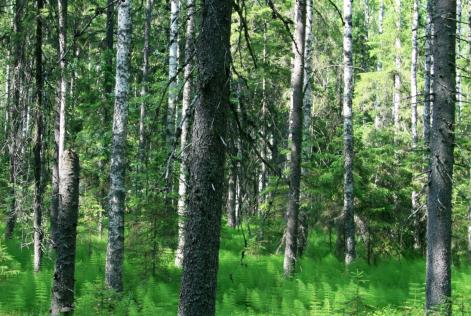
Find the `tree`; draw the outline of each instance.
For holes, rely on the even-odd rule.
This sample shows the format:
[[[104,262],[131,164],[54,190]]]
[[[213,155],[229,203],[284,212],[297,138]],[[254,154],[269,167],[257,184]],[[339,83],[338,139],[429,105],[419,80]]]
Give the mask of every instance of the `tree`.
[[[451,223],[454,152],[454,136],[456,87],[455,78],[456,8],[456,0],[435,0],[434,4],[433,25],[434,29],[433,56],[433,65],[434,77],[433,86],[434,96],[431,138],[431,168],[429,182],[427,228],[427,260],[426,283],[426,312],[431,313],[436,308],[444,305],[446,314],[451,315]]]
[[[59,34],[58,35],[58,61],[60,72],[59,78],[57,84],[57,94],[56,107],[55,128],[54,132],[55,146],[52,180],[52,188],[51,211],[50,217],[51,225],[51,236],[53,245],[56,245],[57,222],[59,199],[58,193],[60,185],[59,181],[60,159],[63,153],[65,144],[65,137],[66,133],[65,128],[67,92],[67,45],[67,22],[68,0],[58,0],[57,5]]]
[[[177,267],[181,267],[183,260],[183,252],[185,241],[184,220],[187,207],[186,199],[187,199],[188,166],[187,161],[188,148],[191,144],[190,143],[191,102],[191,96],[193,83],[192,78],[193,66],[194,44],[195,12],[194,6],[195,6],[194,0],[187,0],[187,23],[185,45],[185,57],[184,80],[182,111],[182,121],[180,125],[181,130],[180,143],[181,158],[179,178],[178,195],[178,214],[179,218],[178,225],[178,244],[176,254],[175,263]]]
[[[59,202],[59,208],[57,220],[57,229],[56,244],[57,256],[55,266],[52,289],[51,314],[56,315],[71,314],[73,310],[74,296],[74,285],[76,241],[79,200],[79,159],[77,154],[71,150],[66,150],[61,157],[61,168],[59,171],[60,183],[59,193],[60,197]]]
[[[401,51],[402,47],[401,38],[401,29],[402,25],[401,12],[401,0],[395,0],[396,27],[397,33],[396,32],[395,47],[396,50],[395,55],[395,70],[394,77],[393,100],[393,113],[394,129],[396,136],[400,129],[400,115],[401,93],[401,64]]]
[[[43,238],[42,221],[43,185],[43,181],[42,177],[43,171],[43,117],[42,113],[43,109],[43,94],[44,84],[42,62],[43,64],[42,39],[42,24],[41,11],[44,5],[43,0],[37,0],[36,33],[36,48],[35,46],[36,70],[35,76],[36,82],[36,135],[34,147],[34,166],[35,188],[34,211],[33,225],[34,233],[33,232],[34,254],[33,266],[35,273],[40,270],[42,254],[42,242]]]
[[[291,277],[294,271],[297,254],[298,222],[301,170],[302,137],[303,129],[303,100],[304,66],[305,33],[306,17],[306,4],[305,0],[296,0],[295,5],[295,31],[292,46],[292,50],[294,55],[293,66],[291,73],[291,86],[292,92],[289,119],[289,138],[290,142],[289,147],[290,152],[289,171],[289,192],[287,216],[287,225],[285,239],[284,268],[284,276]]]
[[[131,31],[131,0],[123,0],[119,2],[118,11],[118,34],[116,64],[115,107],[114,111],[112,143],[109,199],[110,203],[109,216],[109,232],[107,248],[105,276],[107,286],[117,291],[122,291],[123,287],[122,276],[122,270],[124,251],[124,224],[125,196],[126,192],[125,183],[126,155],[127,117],[128,97],[129,91]]]
[[[353,161],[354,157],[353,144],[353,124],[352,115],[353,82],[352,33],[352,0],[344,0],[344,6],[343,10],[344,20],[343,54],[344,66],[344,81],[343,104],[343,121],[344,132],[343,136],[344,144],[344,200],[343,213],[344,227],[345,249],[345,264],[349,264],[356,258],[355,243],[355,230],[353,202],[354,197],[353,184]]]
[[[432,22],[433,9],[432,0],[427,0],[426,11],[425,39],[425,58],[424,77],[425,75],[424,84],[424,113],[423,117],[424,125],[424,141],[426,149],[430,151],[431,125],[431,113],[432,101],[431,97],[432,73],[431,75],[432,67],[432,40],[433,20]]]
[[[231,60],[230,45],[231,14],[232,3],[225,0],[207,0],[201,3],[200,14],[200,33],[196,42],[196,56],[198,68],[198,101],[196,106],[192,134],[192,145],[189,155],[189,165],[190,173],[188,209],[187,218],[185,222],[185,243],[183,265],[183,272],[180,292],[179,315],[215,315],[216,290],[221,222],[225,151],[226,114],[229,103],[229,73]]]

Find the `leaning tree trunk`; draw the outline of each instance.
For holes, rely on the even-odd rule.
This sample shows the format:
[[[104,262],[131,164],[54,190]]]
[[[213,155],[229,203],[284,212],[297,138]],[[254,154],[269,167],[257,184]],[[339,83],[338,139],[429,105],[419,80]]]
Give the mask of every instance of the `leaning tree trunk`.
[[[198,90],[199,100],[196,106],[192,137],[192,146],[188,159],[190,171],[188,210],[185,226],[185,241],[182,282],[178,315],[215,315],[216,291],[221,222],[225,153],[226,112],[229,105],[229,77],[231,57],[230,48],[231,2],[226,0],[205,0],[199,9],[200,14],[201,31],[196,43],[196,55],[199,73],[198,82]]]
[[[13,54],[13,101],[10,108],[10,133],[9,138],[10,172],[11,200],[7,216],[5,230],[6,238],[12,238],[17,218],[17,204],[16,195],[18,171],[19,162],[18,157],[21,145],[17,143],[20,131],[20,123],[21,103],[22,77],[24,57],[22,38],[22,24],[25,2],[24,0],[16,0],[14,7],[13,30],[14,35]]]
[[[53,247],[56,243],[57,231],[57,222],[59,199],[58,193],[60,184],[59,174],[60,166],[60,158],[64,150],[65,140],[65,114],[67,95],[67,82],[66,78],[67,64],[66,59],[67,49],[66,45],[67,37],[67,12],[68,0],[57,0],[58,10],[58,24],[59,28],[58,43],[58,62],[60,71],[60,75],[57,84],[57,96],[54,138],[55,142],[55,147],[53,167],[52,184],[51,215],[50,213],[51,229],[51,236]]]
[[[178,201],[178,214],[179,218],[178,223],[178,247],[176,253],[175,264],[177,267],[181,267],[183,260],[183,251],[185,242],[184,219],[187,207],[186,203],[187,193],[188,172],[187,159],[188,148],[190,144],[190,127],[192,80],[194,45],[195,10],[194,7],[194,0],[187,0],[187,23],[185,49],[185,59],[184,80],[185,80],[183,92],[182,113],[181,131],[180,142],[181,157],[178,192],[179,196]]]
[[[353,122],[352,118],[353,114],[352,108],[353,90],[353,63],[352,50],[353,46],[352,35],[352,0],[344,0],[344,21],[345,21],[343,42],[344,60],[344,81],[343,104],[344,131],[343,135],[344,141],[344,204],[343,208],[344,228],[345,250],[345,262],[348,266],[356,257],[355,242],[354,204],[353,203],[354,196],[353,185],[353,161],[354,157],[353,144]]]
[[[292,95],[289,121],[290,155],[289,194],[287,216],[287,225],[285,238],[284,269],[284,276],[291,277],[294,271],[297,254],[298,222],[301,170],[302,137],[303,129],[303,99],[304,65],[305,34],[306,12],[306,0],[296,0],[295,9],[295,29],[294,40],[292,47],[294,58],[294,62],[291,74],[291,83]]]
[[[431,152],[431,170],[429,182],[427,228],[427,261],[426,284],[426,312],[431,314],[433,309],[444,307],[444,314],[451,315],[451,237],[452,185],[454,154],[455,94],[455,78],[456,8],[456,0],[435,0],[433,20],[434,30],[433,54],[434,66],[434,80],[433,84],[434,100],[432,119]]]
[[[53,280],[52,290],[51,315],[58,315],[71,314],[73,310],[74,296],[74,278],[76,247],[76,232],[78,216],[79,198],[79,157],[74,151],[68,150],[63,153],[61,160],[61,169],[59,170],[60,184],[59,193],[60,197],[59,202],[59,210],[57,220],[57,234],[56,245],[57,255]]]
[[[401,87],[401,57],[400,53],[402,45],[400,36],[401,32],[402,23],[401,18],[401,0],[395,0],[395,4],[396,24],[396,29],[395,50],[396,50],[395,63],[394,84],[393,91],[393,117],[394,125],[395,141],[399,140],[398,134],[400,130],[400,115],[401,93],[400,91]]]
[[[105,278],[107,287],[117,291],[123,291],[123,285],[122,279],[123,269],[124,243],[124,225],[125,193],[126,145],[128,106],[129,82],[130,70],[131,22],[131,0],[123,0],[119,2],[118,11],[118,36],[116,62],[115,108],[114,113],[111,158],[110,185],[109,202],[110,200],[109,219],[109,232],[107,248],[106,261]]]
[[[36,135],[34,149],[34,171],[35,185],[34,204],[33,227],[34,231],[33,235],[34,253],[33,268],[36,273],[40,270],[42,255],[42,241],[43,237],[42,222],[43,179],[42,181],[43,161],[42,157],[43,151],[43,118],[42,114],[43,108],[43,104],[42,100],[44,84],[42,62],[42,37],[42,24],[41,11],[44,4],[43,0],[37,0],[36,33],[36,45],[35,49],[36,65]]]

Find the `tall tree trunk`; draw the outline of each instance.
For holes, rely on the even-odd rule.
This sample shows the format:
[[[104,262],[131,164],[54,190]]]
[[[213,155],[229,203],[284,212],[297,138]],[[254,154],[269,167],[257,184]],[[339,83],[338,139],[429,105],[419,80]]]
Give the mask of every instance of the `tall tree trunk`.
[[[344,5],[343,12],[345,24],[344,29],[343,43],[344,79],[343,106],[344,134],[343,132],[344,143],[344,204],[343,209],[344,227],[345,249],[345,262],[348,266],[356,257],[355,242],[354,204],[353,203],[354,198],[353,183],[353,162],[354,158],[353,141],[353,115],[352,110],[353,88],[353,59],[352,51],[353,47],[352,34],[352,0],[344,0]]]
[[[458,127],[461,123],[462,111],[462,88],[461,75],[461,71],[460,67],[456,67],[456,89],[457,111],[457,121]],[[462,0],[456,0],[457,8],[456,7],[457,34],[456,52],[457,56],[457,61],[461,56],[461,50],[462,44],[461,46],[462,38],[461,39],[462,29],[461,25],[462,17]]]
[[[414,0],[412,20],[412,43],[411,66],[411,122],[412,144],[412,148],[415,152],[418,144],[417,121],[417,69],[418,47],[417,35],[419,22],[419,0]],[[411,195],[413,217],[414,221],[414,249],[421,249],[420,240],[420,215],[418,212],[419,203],[418,199],[419,197],[417,192],[414,189]]]
[[[123,287],[122,277],[124,249],[124,227],[125,193],[126,146],[129,84],[130,70],[131,22],[131,0],[123,0],[119,2],[118,11],[118,34],[116,64],[115,107],[114,112],[111,157],[110,186],[109,201],[110,201],[109,218],[109,232],[107,248],[105,276],[107,287],[117,291],[122,291]]]
[[[402,23],[401,18],[401,0],[395,0],[396,27],[396,31],[395,48],[396,52],[395,61],[394,86],[393,91],[393,116],[394,126],[395,140],[397,141],[400,128],[400,118],[401,90],[401,54],[400,52],[402,48],[401,37],[400,39]]]
[[[169,76],[168,99],[168,104],[166,125],[166,130],[167,144],[170,151],[175,140],[175,118],[176,106],[178,94],[177,80],[178,60],[178,29],[179,25],[178,21],[179,9],[179,0],[170,0],[170,28],[169,51]]]
[[[42,248],[41,250],[43,236],[42,223],[42,218],[43,182],[42,177],[43,165],[42,158],[43,148],[42,144],[43,140],[43,118],[42,114],[43,108],[43,104],[42,100],[44,84],[42,62],[42,37],[42,24],[41,11],[44,5],[43,0],[37,0],[36,33],[36,46],[35,50],[36,64],[36,136],[34,148],[34,170],[35,184],[34,213],[33,226],[34,232],[33,236],[34,250],[33,268],[36,273],[40,270],[42,254]]]
[[[427,152],[430,148],[431,128],[431,114],[432,100],[431,95],[432,73],[432,45],[433,37],[432,39],[433,21],[432,22],[433,9],[432,0],[427,0],[426,11],[425,41],[425,48],[424,87],[424,112],[423,116],[424,126],[424,142]]]
[[[16,195],[18,171],[18,157],[21,144],[18,143],[18,139],[20,131],[21,95],[22,75],[24,58],[22,38],[22,24],[25,2],[24,0],[16,0],[14,7],[13,30],[14,35],[13,70],[13,101],[10,108],[10,142],[9,146],[10,162],[10,172],[11,200],[7,216],[5,231],[6,238],[12,238],[17,218],[17,200]]]
[[[313,0],[306,0],[306,14],[305,37],[304,60],[304,82],[303,89],[304,87],[303,104],[303,136],[305,141],[307,141],[311,135],[312,107],[312,83],[311,85],[312,77],[312,61],[313,49],[312,44],[313,36],[312,32],[313,14],[314,13],[313,6]],[[300,210],[298,224],[297,253],[298,257],[302,256],[307,245],[309,230],[308,223],[309,225],[309,216],[306,210]],[[303,149],[305,157],[309,158],[311,149],[310,146],[304,146]],[[301,174],[305,175],[305,170],[303,169]]]
[[[378,95],[379,89],[377,89],[377,93],[375,97],[374,108],[375,106],[375,117],[374,124],[376,129],[377,129],[381,128],[384,124],[384,119],[383,106],[379,100]],[[380,0],[379,6],[378,21],[378,33],[380,36],[383,34],[383,30],[384,8],[384,0]],[[380,60],[378,60],[376,64],[376,71],[378,72],[382,71],[382,64]]]
[[[229,102],[229,78],[231,54],[230,49],[231,12],[232,4],[226,0],[207,0],[201,3],[200,13],[201,32],[197,40],[196,55],[199,73],[198,82],[198,90],[199,100],[196,107],[192,136],[192,146],[189,158],[190,177],[188,211],[185,223],[185,237],[187,241],[184,249],[183,270],[178,315],[215,315],[215,307],[222,204],[225,154],[226,112]]]
[[[294,41],[292,45],[292,50],[294,55],[293,66],[291,74],[291,86],[292,92],[289,122],[290,157],[289,186],[289,194],[287,216],[287,224],[285,244],[284,263],[284,276],[291,277],[294,271],[297,254],[298,222],[301,170],[302,137],[303,129],[303,100],[304,66],[305,33],[306,17],[306,0],[295,0],[295,26]]]
[[[227,211],[227,225],[232,228],[236,227],[236,211],[237,189],[237,163],[231,161],[231,166],[229,178],[228,188],[227,207],[226,205]]]
[[[113,63],[113,43],[114,21],[114,8],[115,0],[107,0],[106,15],[106,36],[105,40],[106,50],[105,62],[106,66],[105,73],[105,93],[107,94],[107,98],[110,98],[113,91],[113,71],[112,67]],[[105,113],[104,117],[105,121],[107,119],[107,115]]]
[[[179,196],[178,201],[178,214],[179,218],[178,223],[178,247],[176,253],[175,264],[177,267],[181,267],[183,262],[183,253],[185,242],[184,220],[186,213],[187,205],[186,201],[187,197],[188,167],[187,162],[188,148],[190,144],[190,133],[191,95],[193,83],[192,79],[194,47],[195,7],[194,0],[187,0],[187,24],[185,44],[185,59],[184,80],[185,80],[183,92],[182,113],[181,131],[180,142],[181,157],[178,192]]]
[[[61,160],[61,168],[59,172],[60,180],[59,179],[60,186],[59,193],[60,197],[57,224],[57,255],[53,280],[52,290],[51,315],[68,315],[73,312],[74,294],[74,278],[76,247],[76,242],[79,199],[79,157],[74,151],[68,150],[63,153]]]
[[[60,76],[57,85],[57,93],[55,125],[54,135],[55,145],[54,160],[53,164],[52,187],[51,212],[50,216],[51,226],[51,236],[53,247],[56,243],[57,231],[57,221],[59,201],[59,182],[60,158],[64,150],[65,140],[65,116],[67,93],[67,82],[66,78],[67,64],[66,60],[67,48],[67,12],[68,0],[57,0],[58,10],[58,24],[59,28],[58,43],[58,60],[60,71]]]
[[[455,100],[456,78],[455,68],[456,18],[456,0],[435,0],[433,20],[434,30],[433,54],[435,79],[433,83],[434,99],[431,142],[431,170],[429,182],[427,228],[427,261],[426,284],[426,312],[431,314],[433,309],[445,303],[445,314],[451,315],[451,254],[451,239],[452,183],[454,156],[453,152],[454,147]]]
[[[149,59],[150,47],[149,40],[151,27],[152,15],[153,4],[153,0],[146,0],[145,13],[144,36],[144,45],[143,58],[141,90],[140,94],[142,99],[140,106],[139,131],[139,164],[141,168],[144,163],[145,156],[146,138],[145,123],[147,102],[148,86]],[[140,173],[142,170],[139,170]]]

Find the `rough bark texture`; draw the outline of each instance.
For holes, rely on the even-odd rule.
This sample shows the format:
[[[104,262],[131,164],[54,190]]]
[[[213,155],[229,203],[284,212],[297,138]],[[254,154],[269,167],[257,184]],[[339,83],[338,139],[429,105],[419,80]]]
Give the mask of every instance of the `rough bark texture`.
[[[182,113],[181,134],[180,139],[181,161],[180,167],[178,192],[179,196],[178,201],[178,214],[179,218],[178,223],[178,245],[176,253],[175,264],[179,268],[183,262],[183,251],[185,242],[184,219],[187,207],[186,199],[187,199],[188,166],[187,162],[188,148],[190,144],[190,112],[192,85],[192,80],[194,45],[194,38],[195,17],[194,0],[187,0],[187,24],[185,44],[185,65],[184,74],[185,82],[183,92]]]
[[[353,82],[353,62],[352,51],[353,47],[352,34],[352,0],[344,0],[344,5],[343,12],[345,24],[344,29],[343,45],[344,79],[343,106],[343,118],[344,130],[343,134],[344,142],[344,204],[343,209],[344,227],[345,249],[345,256],[344,260],[347,265],[351,263],[356,258],[355,243],[355,230],[353,202],[354,197],[353,186],[353,161],[354,157],[353,144],[353,122],[352,118]]]
[[[34,170],[35,186],[34,203],[33,226],[34,231],[33,236],[33,243],[34,253],[33,268],[36,273],[40,270],[42,255],[42,249],[41,247],[43,238],[42,221],[42,210],[43,190],[42,173],[43,165],[42,158],[43,150],[42,146],[43,138],[43,118],[42,113],[43,109],[42,100],[44,82],[43,78],[42,57],[42,23],[41,14],[40,14],[44,4],[43,0],[37,0],[36,33],[35,53],[36,65],[36,71],[35,75],[36,83],[36,134],[34,148]]]
[[[140,106],[139,131],[139,165],[142,167],[145,158],[146,138],[145,124],[146,114],[148,87],[149,60],[150,46],[149,40],[151,27],[152,15],[153,4],[153,0],[146,0],[145,13],[144,36],[143,64],[142,69],[142,75],[141,90],[140,94],[142,99]],[[143,170],[139,170],[140,173]]]
[[[51,314],[56,315],[71,314],[73,310],[74,296],[74,275],[75,263],[76,241],[76,232],[78,216],[79,196],[79,162],[78,155],[70,150],[66,150],[61,157],[61,168],[59,171],[60,181],[59,196],[59,209],[57,221],[57,238],[56,243],[57,255],[53,280],[52,291]]]
[[[431,48],[432,42],[432,17],[433,11],[432,0],[427,0],[426,11],[425,41],[425,56],[424,77],[424,112],[423,116],[424,126],[424,143],[427,150],[429,150],[430,144],[431,110],[432,103],[431,94],[431,89],[432,79],[431,75],[432,61],[432,52]]]
[[[401,93],[400,91],[401,87],[401,74],[400,76],[401,68],[401,58],[400,53],[402,44],[400,37],[402,24],[401,17],[401,0],[395,0],[396,26],[396,32],[397,36],[395,40],[395,47],[396,51],[395,62],[395,68],[393,94],[393,113],[394,129],[396,136],[395,140],[397,140],[397,134],[400,130],[400,115]]]
[[[188,210],[187,219],[185,223],[185,242],[182,279],[178,315],[215,315],[215,307],[222,204],[225,152],[226,115],[229,101],[229,78],[231,54],[230,49],[231,2],[224,0],[206,0],[201,3],[200,13],[201,29],[196,45],[196,54],[198,69],[198,91],[199,99],[196,106],[189,163],[190,172]]]
[[[303,100],[304,66],[305,33],[306,13],[306,0],[296,0],[295,9],[295,26],[294,41],[292,46],[292,50],[294,55],[293,66],[291,74],[291,86],[292,92],[289,122],[290,154],[289,169],[289,194],[287,216],[287,224],[285,244],[284,263],[284,276],[291,277],[294,272],[297,253],[298,223],[301,171],[302,136],[303,130]]]
[[[123,287],[122,278],[123,268],[122,270],[124,251],[124,226],[125,192],[126,146],[129,82],[129,78],[131,34],[131,0],[123,0],[119,2],[118,11],[118,33],[116,65],[115,106],[114,113],[112,142],[109,201],[110,201],[109,218],[109,231],[106,260],[105,279],[108,287],[117,291],[122,291]]]
[[[312,28],[313,20],[313,0],[306,0],[306,16],[305,37],[304,70],[304,96],[303,103],[304,117],[304,121],[303,125],[305,130],[305,135],[308,137],[311,125],[312,101],[312,83],[311,85],[312,77],[312,64],[313,46],[312,48],[313,34]]]
[[[434,10],[433,21],[434,29],[433,56],[434,80],[433,84],[434,100],[432,123],[431,148],[431,170],[429,183],[427,227],[427,261],[426,284],[426,311],[431,314],[434,308],[444,308],[444,314],[451,314],[450,302],[451,294],[451,239],[452,183],[454,156],[453,152],[454,146],[455,90],[455,78],[456,8],[456,0],[434,0]]]

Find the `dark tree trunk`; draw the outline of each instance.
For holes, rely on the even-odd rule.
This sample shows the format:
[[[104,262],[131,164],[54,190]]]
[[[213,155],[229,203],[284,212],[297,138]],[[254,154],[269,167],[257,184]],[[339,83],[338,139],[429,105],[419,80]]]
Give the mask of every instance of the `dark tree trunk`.
[[[186,241],[184,251],[183,270],[178,315],[215,315],[215,306],[222,204],[225,154],[226,114],[229,104],[229,76],[231,56],[230,50],[231,2],[226,0],[207,0],[202,2],[200,10],[201,32],[196,43],[196,56],[199,73],[198,82],[198,90],[199,100],[196,107],[192,137],[192,146],[189,159],[190,177],[188,210],[187,219],[185,223],[185,235]]]
[[[124,251],[124,222],[125,200],[126,140],[127,133],[128,97],[129,91],[131,31],[131,0],[123,0],[119,2],[118,11],[118,34],[116,66],[115,104],[113,126],[110,179],[110,188],[109,199],[110,203],[109,216],[109,230],[106,260],[105,278],[107,287],[117,291],[123,291],[122,270]]]
[[[296,0],[295,11],[295,28],[294,41],[292,47],[294,55],[294,62],[291,74],[291,85],[292,93],[289,128],[290,138],[290,156],[289,195],[287,215],[287,223],[284,262],[284,275],[287,277],[293,276],[297,254],[298,222],[301,170],[302,135],[303,129],[303,99],[304,65],[305,32],[306,12],[306,4],[305,0]]]
[[[426,284],[426,314],[432,314],[432,309],[445,307],[445,314],[451,315],[451,239],[452,183],[454,156],[453,152],[454,148],[455,98],[455,80],[456,6],[456,0],[435,0],[433,20],[434,32],[433,53],[434,67],[434,80],[433,84],[434,98],[431,141],[431,170],[429,183],[427,227],[427,261]]]
[[[42,26],[41,11],[44,5],[43,0],[37,0],[36,49],[35,47],[36,67],[36,136],[34,148],[34,168],[35,186],[34,211],[33,226],[34,232],[33,236],[34,252],[34,260],[33,267],[35,272],[39,272],[40,268],[42,255],[42,248],[41,250],[43,236],[42,223],[42,207],[43,191],[42,172],[43,167],[42,156],[43,150],[42,146],[43,138],[43,119],[42,114],[43,108],[42,104],[43,86],[42,49]]]
[[[56,243],[57,255],[53,280],[52,291],[51,314],[56,315],[71,314],[73,310],[74,296],[74,277],[76,246],[76,232],[78,216],[79,196],[79,157],[74,151],[68,150],[63,153],[61,160],[61,168],[59,172],[60,180],[59,197],[59,210],[57,220],[57,238]]]

